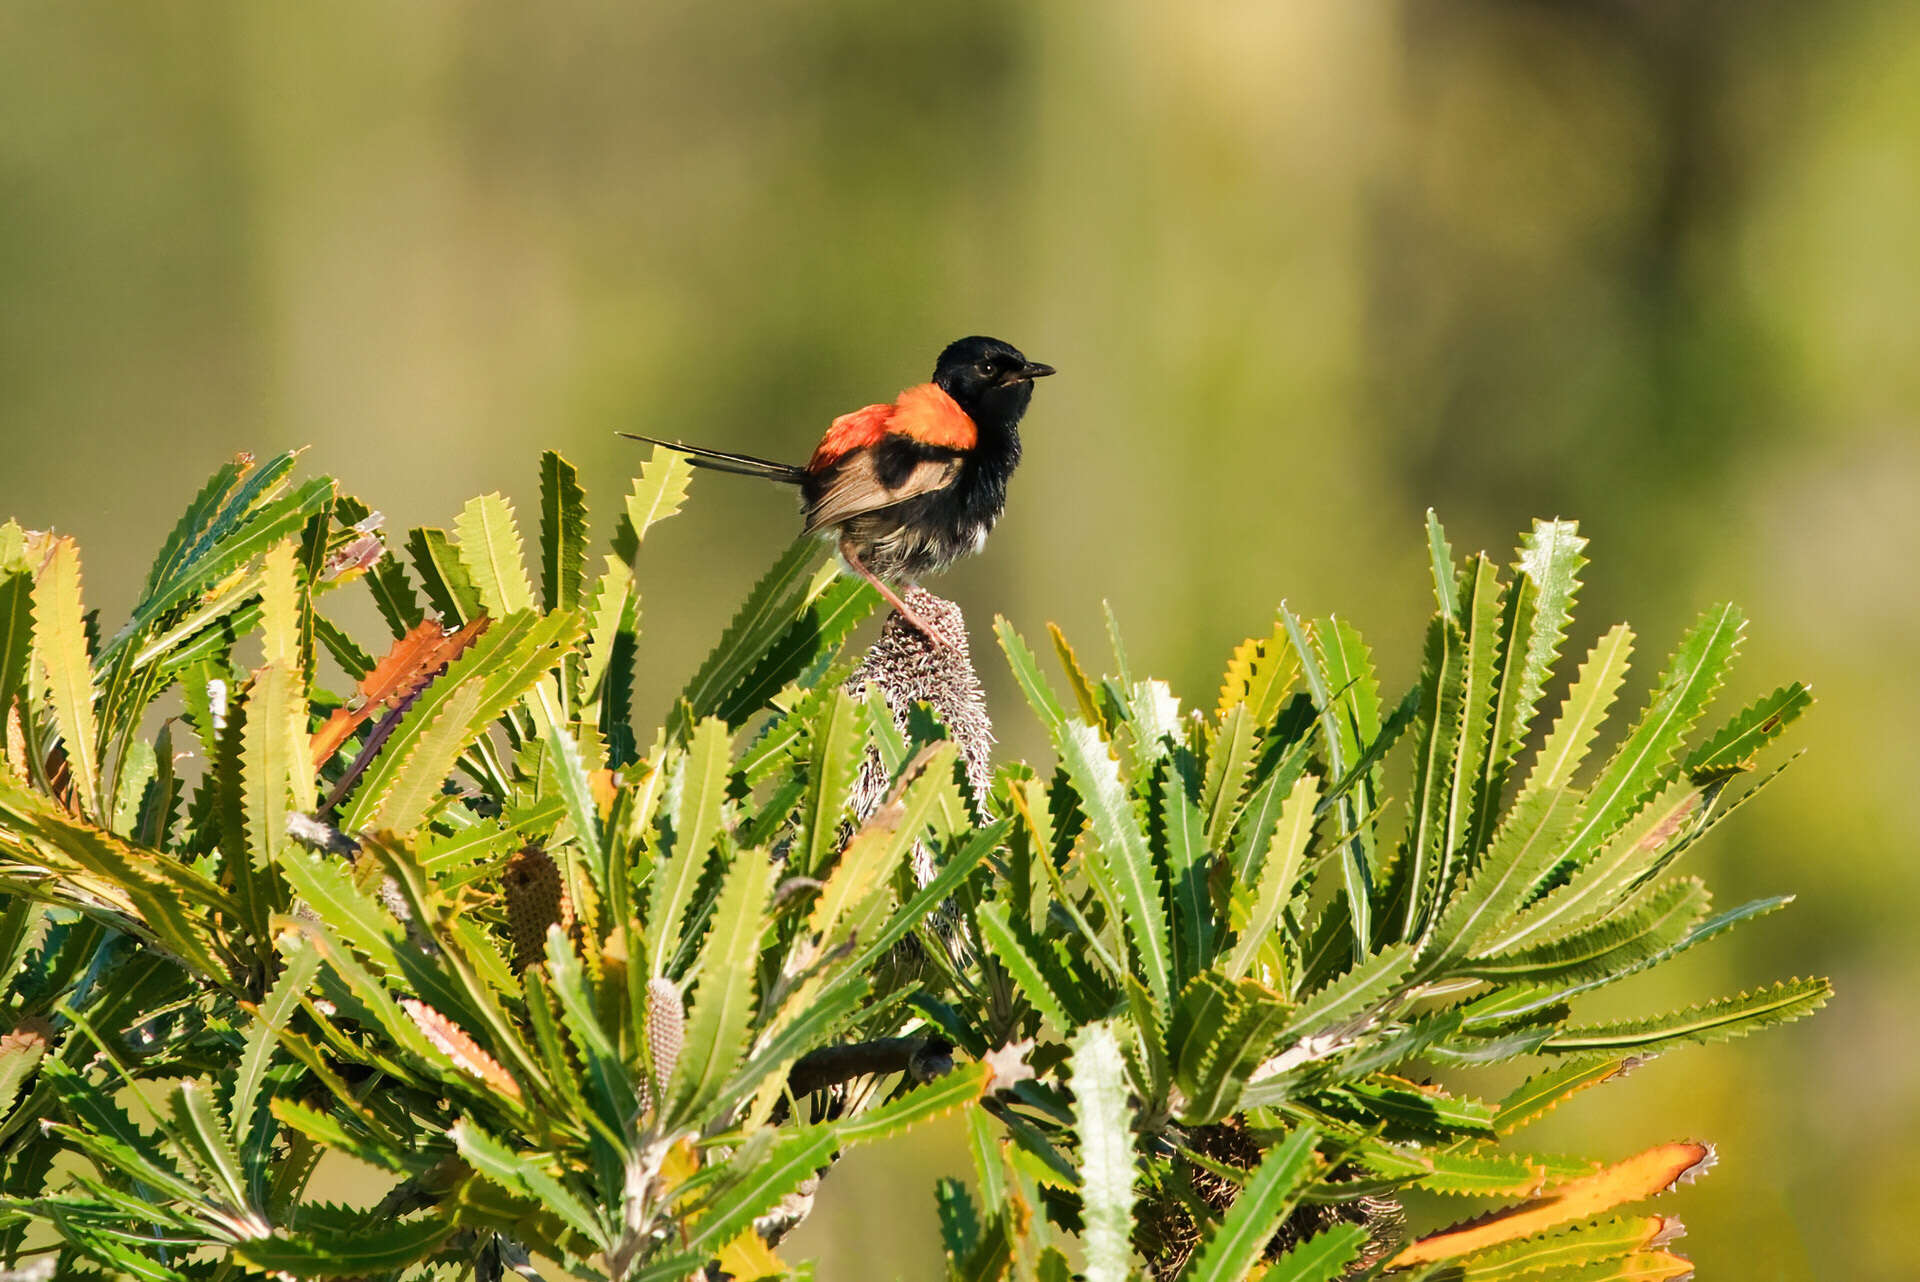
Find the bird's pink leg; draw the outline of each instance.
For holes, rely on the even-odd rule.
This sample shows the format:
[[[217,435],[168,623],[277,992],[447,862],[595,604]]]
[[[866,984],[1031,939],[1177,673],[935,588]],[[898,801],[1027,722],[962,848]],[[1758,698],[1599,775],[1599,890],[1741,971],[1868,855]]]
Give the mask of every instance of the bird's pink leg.
[[[903,619],[926,639],[933,646],[940,647],[945,644],[928,623],[905,603],[891,588],[868,569],[854,550],[850,541],[844,539],[839,546],[840,553],[850,567],[873,586]]]

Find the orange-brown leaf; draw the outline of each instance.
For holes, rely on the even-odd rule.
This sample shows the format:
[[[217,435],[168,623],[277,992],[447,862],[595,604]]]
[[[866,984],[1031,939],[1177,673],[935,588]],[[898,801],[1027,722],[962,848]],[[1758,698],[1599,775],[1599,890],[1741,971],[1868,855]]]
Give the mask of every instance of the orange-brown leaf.
[[[1448,1259],[1544,1231],[1574,1221],[1591,1218],[1617,1206],[1647,1198],[1699,1174],[1711,1164],[1714,1154],[1710,1145],[1689,1142],[1660,1145],[1587,1176],[1557,1186],[1538,1199],[1498,1211],[1422,1239],[1409,1246],[1390,1262],[1391,1269]],[[1651,1272],[1621,1275],[1647,1279],[1679,1277],[1680,1273]],[[1680,1260],[1663,1252],[1651,1252],[1647,1259],[1659,1256]]]
[[[514,1079],[459,1026],[435,1009],[416,999],[403,999],[401,1005],[429,1040],[460,1069],[483,1081],[497,1091],[516,1100],[522,1099],[522,1092]]]
[[[484,631],[491,620],[482,615],[455,632],[446,632],[436,621],[424,621],[395,643],[388,653],[356,687],[361,700],[353,708],[338,708],[311,739],[315,769],[324,764],[363,723],[413,698]]]

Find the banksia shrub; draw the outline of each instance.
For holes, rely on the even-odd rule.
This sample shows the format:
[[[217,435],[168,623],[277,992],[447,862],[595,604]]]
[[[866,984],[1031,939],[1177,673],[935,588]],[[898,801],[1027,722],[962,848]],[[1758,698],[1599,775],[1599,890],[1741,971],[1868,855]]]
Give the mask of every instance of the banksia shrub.
[[[936,1188],[947,1266],[961,1278],[1398,1279],[1547,1282],[1681,1277],[1677,1220],[1636,1204],[1707,1169],[1711,1149],[1690,1141],[1589,1158],[1533,1153],[1516,1137],[1547,1111],[1668,1053],[1801,1017],[1826,999],[1825,981],[1785,979],[1681,1009],[1594,1020],[1582,1000],[1783,907],[1784,895],[1718,908],[1683,858],[1769,777],[1759,768],[1811,697],[1787,684],[1702,732],[1745,625],[1734,606],[1712,607],[1678,644],[1644,710],[1608,735],[1634,636],[1576,633],[1573,610],[1586,545],[1569,522],[1537,522],[1511,565],[1453,555],[1430,523],[1435,609],[1417,679],[1397,693],[1350,622],[1287,612],[1231,651],[1219,691],[1195,705],[1134,667],[1114,627],[1104,665],[1050,628],[1047,665],[1005,619],[986,681],[1016,686],[1053,747],[1052,763],[997,762],[959,607],[915,595],[955,643],[935,648],[892,621],[863,659],[844,650],[877,597],[798,541],[772,564],[657,728],[634,724],[635,650],[647,534],[685,503],[689,470],[669,454],[648,462],[596,556],[575,471],[546,454],[531,558],[517,512],[496,494],[400,538],[328,478],[296,482],[292,455],[223,467],[186,509],[123,623],[90,617],[72,539],[0,527],[0,1269],[63,1277],[768,1278],[796,1272],[776,1251],[838,1155],[952,1115],[966,1128],[974,1173]],[[352,1207],[321,1200],[312,1180],[332,1157],[371,1174]],[[1402,1223],[1409,1190],[1462,1199],[1458,1226]],[[365,592],[388,635],[352,634],[338,606]]]

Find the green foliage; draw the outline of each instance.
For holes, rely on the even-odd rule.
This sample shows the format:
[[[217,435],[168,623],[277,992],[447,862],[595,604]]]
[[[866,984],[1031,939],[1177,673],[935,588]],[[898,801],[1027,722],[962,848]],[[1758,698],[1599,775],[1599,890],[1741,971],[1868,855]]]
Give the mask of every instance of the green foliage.
[[[1164,683],[1134,677],[1113,630],[1113,675],[1095,675],[1054,628],[1066,699],[1005,619],[996,628],[1013,676],[1059,755],[1056,771],[1005,764],[988,796],[962,799],[954,746],[920,713],[901,731],[880,690],[847,689],[841,647],[876,599],[799,541],[764,575],[658,730],[631,723],[645,538],[688,494],[678,455],[648,461],[597,563],[575,469],[546,455],[532,571],[516,513],[496,494],[395,541],[326,479],[295,486],[292,455],[222,468],[172,531],[126,624],[103,642],[84,608],[73,542],[0,526],[0,1266],[53,1254],[61,1276],[493,1277],[531,1255],[576,1278],[764,1277],[789,1271],[772,1252],[797,1192],[841,1152],[957,1112],[966,1122],[978,1190],[947,1180],[937,1194],[950,1276],[1000,1278],[1169,1278],[1674,1276],[1659,1223],[1603,1215],[1698,1166],[1698,1154],[1655,1151],[1614,1168],[1508,1150],[1513,1132],[1646,1057],[1801,1017],[1826,999],[1825,981],[1791,980],[1673,1012],[1578,1023],[1576,1000],[1782,906],[1776,897],[1713,913],[1706,887],[1674,862],[1754,787],[1741,785],[1811,696],[1784,685],[1687,747],[1737,651],[1742,616],[1717,606],[1682,641],[1644,711],[1598,768],[1588,769],[1633,646],[1623,625],[1594,644],[1543,733],[1535,726],[1569,632],[1585,546],[1569,522],[1536,524],[1509,574],[1483,555],[1459,565],[1431,520],[1436,613],[1418,683],[1386,701],[1372,653],[1349,621],[1289,614],[1232,651],[1215,706],[1188,714]],[[1397,1259],[1368,1201],[1405,1189],[1542,1201],[1513,1235],[1438,1234]],[[326,1157],[353,1158],[386,1182],[357,1210],[314,1201],[308,1185]],[[849,1072],[818,1093],[794,1069],[902,1045],[932,1059]],[[362,583],[395,639],[362,648],[336,617]],[[1496,1105],[1472,1093],[1482,1066],[1529,1057],[1535,1073]],[[871,762],[892,780],[879,805],[854,810]]]

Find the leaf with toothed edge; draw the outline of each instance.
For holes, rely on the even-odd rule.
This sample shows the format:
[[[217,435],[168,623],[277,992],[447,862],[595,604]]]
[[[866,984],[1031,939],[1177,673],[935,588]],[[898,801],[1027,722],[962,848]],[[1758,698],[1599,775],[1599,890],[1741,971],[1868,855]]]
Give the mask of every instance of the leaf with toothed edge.
[[[1396,989],[1412,970],[1414,958],[1411,946],[1396,943],[1358,963],[1344,975],[1307,996],[1294,1012],[1281,1038],[1321,1036],[1364,1015]]]
[[[1508,725],[1507,751],[1511,754],[1525,737],[1559,654],[1581,584],[1579,575],[1588,562],[1583,553],[1588,541],[1579,535],[1577,521],[1534,521],[1532,531],[1522,541],[1516,571],[1533,585],[1538,596],[1526,634],[1527,641],[1514,714]]]
[[[1510,950],[1533,938],[1551,939],[1575,929],[1619,903],[1659,865],[1667,853],[1699,823],[1710,801],[1706,791],[1683,779],[1653,800],[1566,882],[1506,921],[1488,940],[1482,950],[1491,954]]]
[[[1079,1142],[1079,1171],[1083,1208],[1087,1282],[1125,1282],[1130,1275],[1130,1238],[1134,1216],[1136,1164],[1124,1061],[1113,1029],[1105,1023],[1086,1026],[1073,1040],[1071,1079],[1074,1095],[1074,1130]]]
[[[349,1277],[391,1273],[429,1259],[456,1229],[454,1221],[430,1216],[399,1221],[373,1212],[364,1212],[364,1225],[352,1232],[287,1230],[272,1237],[246,1239],[231,1248],[237,1257],[253,1267],[279,1277]]]
[[[1463,1282],[1654,1282],[1684,1277],[1691,1264],[1660,1249],[1685,1232],[1676,1218],[1657,1216],[1607,1217],[1545,1235],[1526,1238],[1471,1253],[1461,1259],[1451,1275]]]
[[[523,545],[511,505],[497,492],[471,499],[456,519],[455,530],[459,540],[459,556],[486,612],[494,618],[535,607],[533,592],[523,562]]]
[[[1590,799],[1585,820],[1568,845],[1569,858],[1577,863],[1629,818],[1659,786],[1684,738],[1717,691],[1741,644],[1746,617],[1736,606],[1725,604],[1710,608],[1682,640],[1639,722],[1587,792]]]
[[[756,965],[774,870],[763,852],[741,852],[726,874],[699,963],[700,973],[686,1025],[684,1045],[670,1090],[675,1117],[688,1120],[698,1116],[747,1057],[748,1029],[757,1001]]]
[[[1744,1036],[1762,1027],[1796,1020],[1822,1007],[1832,994],[1831,982],[1822,978],[1785,980],[1762,989],[1654,1017],[1567,1028],[1548,1040],[1542,1050],[1557,1054],[1661,1053],[1683,1045],[1700,1045]]]
[[[1443,856],[1446,800],[1450,789],[1447,768],[1460,727],[1462,678],[1465,660],[1464,642],[1457,622],[1447,614],[1436,615],[1429,626],[1420,684],[1421,698],[1417,715],[1415,779],[1412,787],[1416,805],[1408,828],[1407,846],[1409,894],[1402,934],[1411,938],[1424,929],[1436,907]]]
[[[1367,1227],[1357,1224],[1339,1224],[1324,1230],[1296,1246],[1272,1264],[1263,1276],[1262,1282],[1331,1282],[1343,1276],[1368,1239]]]
[[[1060,758],[1089,817],[1099,844],[1097,857],[1111,879],[1145,979],[1158,1004],[1164,1007],[1171,991],[1169,932],[1159,880],[1140,820],[1107,743],[1094,726],[1072,718],[1062,728],[1056,743]]]
[[[1624,1055],[1593,1060],[1570,1060],[1528,1078],[1501,1100],[1493,1124],[1499,1135],[1510,1135],[1546,1115],[1575,1094],[1629,1072],[1634,1062]]]
[[[1686,769],[1695,779],[1739,772],[1749,768],[1753,758],[1777,737],[1813,703],[1812,693],[1801,683],[1796,682],[1777,689],[1746,707],[1686,758]]]
[[[1340,861],[1352,931],[1356,963],[1364,959],[1366,942],[1371,939],[1371,873],[1363,837],[1360,808],[1351,795],[1342,798],[1341,805],[1347,831],[1353,835],[1340,843]],[[1301,657],[1306,684],[1323,729],[1322,738],[1332,778],[1343,778],[1347,771],[1347,754],[1343,751],[1344,733],[1332,690],[1302,623],[1282,603],[1281,616],[1296,653]]]
[[[1067,712],[1040,671],[1034,654],[1004,615],[995,617],[995,632],[1010,668],[1028,702],[1052,736],[1056,738],[1063,733],[1067,722]]]
[[[664,447],[656,447],[640,470],[624,502],[624,510],[612,541],[614,554],[631,566],[650,527],[676,514],[685,502],[694,470],[686,455]]]
[[[1201,1245],[1189,1269],[1180,1276],[1188,1282],[1238,1282],[1258,1260],[1314,1172],[1317,1131],[1302,1125],[1291,1132],[1282,1142],[1268,1151],[1246,1180],[1217,1225]]]
[[[1491,951],[1460,966],[1461,973],[1492,981],[1541,983],[1599,978],[1656,955],[1679,941],[1705,916],[1709,899],[1703,882],[1686,877],[1650,889],[1637,903],[1574,932],[1522,948]]]
[[[1590,1175],[1551,1187],[1537,1200],[1499,1211],[1419,1240],[1388,1261],[1390,1270],[1451,1259],[1598,1215],[1615,1207],[1647,1198],[1693,1178],[1713,1163],[1712,1147],[1694,1142],[1660,1145]]]
[[[33,588],[33,653],[51,703],[74,784],[74,798],[82,814],[99,814],[98,728],[93,707],[93,680],[81,599],[81,574],[77,544],[69,537],[54,538],[50,552]]]
[[[1320,781],[1313,775],[1303,775],[1288,794],[1254,887],[1247,920],[1224,967],[1228,975],[1236,978],[1249,974],[1261,949],[1268,943],[1270,935],[1281,927],[1282,917],[1291,900],[1302,869],[1306,848],[1311,837]]]
[[[579,485],[577,469],[557,452],[549,450],[542,453],[540,486],[542,514],[541,560],[543,601],[546,611],[577,608],[584,604],[587,521],[585,493]]]
[[[1429,957],[1428,969],[1437,971],[1456,958],[1472,951],[1522,904],[1534,885],[1555,867],[1564,855],[1569,835],[1584,815],[1581,794],[1565,787],[1550,793],[1536,794],[1511,809],[1475,871],[1452,897],[1433,929],[1423,952]]]
[[[818,539],[803,537],[796,540],[754,586],[721,637],[720,641],[681,693],[685,708],[676,714],[674,730],[677,738],[689,733],[693,721],[720,712],[735,689],[748,678],[805,607],[814,567],[822,552]]]

